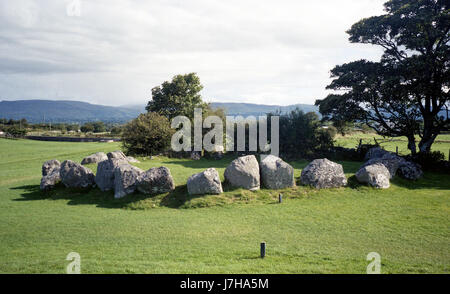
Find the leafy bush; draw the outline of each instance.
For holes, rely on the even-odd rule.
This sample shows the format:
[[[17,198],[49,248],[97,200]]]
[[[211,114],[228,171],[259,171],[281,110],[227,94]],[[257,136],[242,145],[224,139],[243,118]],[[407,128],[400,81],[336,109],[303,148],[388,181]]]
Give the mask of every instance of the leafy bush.
[[[446,161],[445,160],[445,154],[439,151],[432,151],[430,152],[420,152],[416,154],[413,158],[414,161],[421,165],[423,169],[428,170],[439,170],[442,165],[442,162]]]
[[[333,145],[333,139],[330,133],[321,128],[321,124],[318,115],[312,112],[306,113],[298,109],[297,109],[287,114],[280,115],[279,124],[280,152],[281,156],[293,158],[309,157],[313,157],[317,154],[321,154],[330,149]],[[274,115],[273,113],[268,116]]]
[[[13,125],[14,126],[7,127],[5,130],[6,136],[9,137],[16,138],[20,138],[25,136],[27,132],[25,129],[22,129],[17,126]]]
[[[127,124],[124,127],[122,135],[122,143],[124,148],[127,153],[135,155],[142,155],[146,156],[150,155],[154,155],[168,150],[170,146],[171,137],[174,131],[170,126],[169,120],[165,117],[153,112],[139,115],[138,117]]]

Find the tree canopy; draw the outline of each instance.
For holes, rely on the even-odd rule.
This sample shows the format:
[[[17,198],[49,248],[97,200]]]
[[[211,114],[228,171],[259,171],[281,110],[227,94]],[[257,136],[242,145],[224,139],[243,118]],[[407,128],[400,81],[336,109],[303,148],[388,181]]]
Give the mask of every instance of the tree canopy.
[[[386,136],[406,136],[408,140],[408,147],[414,155],[416,151],[415,135],[420,135],[419,152],[428,152],[438,134],[450,124],[448,113],[449,102],[450,64],[450,19],[449,0],[390,0],[384,4],[386,14],[363,19],[352,26],[348,32],[350,42],[376,45],[382,47],[384,52],[379,61],[360,60],[337,66],[331,70],[332,83],[326,88],[336,91],[324,99],[315,101],[325,119],[336,121],[363,121],[380,134]]]
[[[196,73],[191,73],[183,75],[176,75],[171,82],[165,81],[163,84],[152,89],[152,100],[148,102],[146,109],[149,112],[156,112],[166,117],[170,120],[175,117],[181,115],[185,116],[191,119],[193,118],[194,108],[200,108],[205,109],[208,105],[203,102],[200,93],[203,88],[200,82],[200,80]]]

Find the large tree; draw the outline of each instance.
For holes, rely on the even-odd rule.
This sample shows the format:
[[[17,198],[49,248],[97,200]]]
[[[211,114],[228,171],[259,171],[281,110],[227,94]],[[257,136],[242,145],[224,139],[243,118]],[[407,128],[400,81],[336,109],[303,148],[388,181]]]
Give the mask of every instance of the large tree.
[[[205,109],[207,105],[202,100],[200,93],[203,87],[198,76],[194,73],[191,73],[183,75],[174,76],[171,82],[166,81],[160,86],[154,87],[152,90],[152,100],[148,102],[146,109],[149,112],[156,112],[166,117],[170,120],[177,116],[182,115],[192,119],[194,112],[194,108],[200,108]]]
[[[384,53],[378,62],[360,60],[337,66],[331,70],[332,83],[326,89],[337,90],[325,98],[316,102],[325,118],[335,121],[364,121],[380,135],[396,137],[403,136],[408,137],[408,147],[414,155],[416,151],[415,135],[420,135],[419,152],[428,152],[436,137],[442,130],[450,125],[448,114],[449,100],[450,66],[450,2],[446,0],[390,0],[384,4],[386,14],[363,19],[352,26],[347,32],[350,36],[350,42],[376,45],[383,47]]]

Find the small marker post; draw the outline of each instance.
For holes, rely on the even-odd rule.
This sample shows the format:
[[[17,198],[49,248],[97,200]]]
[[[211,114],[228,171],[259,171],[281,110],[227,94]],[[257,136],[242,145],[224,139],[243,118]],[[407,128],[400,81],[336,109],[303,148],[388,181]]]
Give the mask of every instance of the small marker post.
[[[260,257],[263,258],[265,257],[266,251],[266,243],[264,242],[263,241],[260,245]]]
[[[281,192],[279,195],[279,203],[282,203],[282,199],[283,195]]]

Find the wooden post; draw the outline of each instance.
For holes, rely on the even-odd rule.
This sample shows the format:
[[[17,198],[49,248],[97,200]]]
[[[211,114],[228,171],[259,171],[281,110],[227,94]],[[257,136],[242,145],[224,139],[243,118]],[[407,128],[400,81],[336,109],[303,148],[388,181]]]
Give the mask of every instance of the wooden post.
[[[264,242],[263,241],[260,245],[260,254],[261,258],[264,258],[266,253],[266,243]]]
[[[396,146],[396,155],[398,155],[398,146]]]
[[[282,198],[283,196],[281,192],[279,195],[279,203],[282,203]]]

